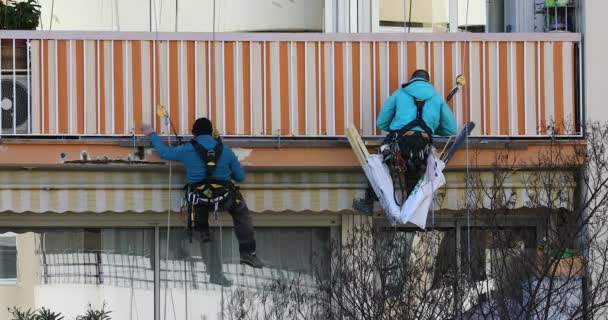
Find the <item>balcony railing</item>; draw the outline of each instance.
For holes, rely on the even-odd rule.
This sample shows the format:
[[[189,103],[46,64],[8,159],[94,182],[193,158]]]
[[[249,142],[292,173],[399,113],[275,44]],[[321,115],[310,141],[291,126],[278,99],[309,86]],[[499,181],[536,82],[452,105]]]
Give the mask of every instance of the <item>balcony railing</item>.
[[[179,134],[188,134],[195,117],[209,116],[224,135],[233,136],[341,136],[352,123],[366,136],[380,135],[375,119],[386,97],[404,83],[416,68],[428,69],[438,91],[446,95],[453,86],[457,75],[464,73],[468,86],[449,103],[460,125],[471,119],[477,123],[474,136],[542,137],[554,133],[573,135],[580,133],[582,109],[580,97],[580,34],[275,34],[137,33],[0,31],[2,58],[1,115],[2,135],[99,136],[122,136],[140,134],[139,123],[148,122],[167,131],[156,115],[156,105],[166,105]],[[27,49],[20,57],[20,39],[26,39]]]

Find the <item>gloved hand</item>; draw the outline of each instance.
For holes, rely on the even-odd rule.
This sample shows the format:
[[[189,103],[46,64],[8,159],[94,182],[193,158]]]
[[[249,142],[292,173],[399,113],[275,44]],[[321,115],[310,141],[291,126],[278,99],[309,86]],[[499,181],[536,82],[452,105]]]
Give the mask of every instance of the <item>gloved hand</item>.
[[[151,134],[152,133],[156,131],[154,129],[150,124],[144,123],[141,124],[141,129],[144,134],[147,135]]]

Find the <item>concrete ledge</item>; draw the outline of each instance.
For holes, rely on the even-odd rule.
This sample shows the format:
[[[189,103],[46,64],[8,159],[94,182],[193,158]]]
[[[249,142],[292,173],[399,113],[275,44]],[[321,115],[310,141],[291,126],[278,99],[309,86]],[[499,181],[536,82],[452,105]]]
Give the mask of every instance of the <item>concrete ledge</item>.
[[[344,137],[256,137],[252,138],[236,137],[222,137],[223,142],[230,147],[239,148],[305,148],[309,147],[322,148],[349,147],[348,140]],[[82,137],[28,138],[12,137],[4,137],[0,139],[0,144],[12,145],[16,144],[31,145],[41,144],[82,145],[96,144],[107,145],[112,145],[129,148],[137,147],[152,148],[150,140],[145,137],[135,137],[135,139],[128,137],[88,137]],[[475,148],[525,149],[530,145],[571,144],[585,142],[583,137],[565,136],[556,138],[519,138],[497,137],[469,137],[469,148]],[[379,147],[385,137],[377,136],[361,137],[369,148]],[[444,146],[448,139],[444,137],[436,137],[433,144],[439,149]],[[182,142],[187,142],[193,137],[184,135]],[[161,136],[162,141],[168,142],[170,140],[165,136]],[[171,138],[171,142],[175,143],[175,138]]]

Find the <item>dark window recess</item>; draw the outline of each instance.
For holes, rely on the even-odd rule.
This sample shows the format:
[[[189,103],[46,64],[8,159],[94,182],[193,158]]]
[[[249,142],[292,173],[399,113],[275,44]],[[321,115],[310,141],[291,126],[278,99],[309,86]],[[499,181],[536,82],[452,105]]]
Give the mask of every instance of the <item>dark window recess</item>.
[[[7,279],[17,279],[17,259],[16,236],[0,236],[0,280]]]

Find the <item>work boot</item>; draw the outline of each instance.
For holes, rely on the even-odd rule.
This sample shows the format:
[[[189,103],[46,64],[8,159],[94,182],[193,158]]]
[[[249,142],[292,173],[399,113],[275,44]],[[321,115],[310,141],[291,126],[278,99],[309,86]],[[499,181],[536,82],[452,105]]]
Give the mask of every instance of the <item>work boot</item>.
[[[367,215],[372,215],[373,213],[373,201],[369,201],[368,199],[355,199],[353,200],[353,204],[352,206],[354,210],[362,214]]]
[[[232,286],[233,282],[220,273],[221,274],[215,275],[214,274],[210,275],[209,282],[213,284],[219,285],[224,287],[228,287]]]
[[[264,264],[262,262],[257,256],[255,253],[251,254],[245,253],[241,253],[240,259],[240,263],[243,264],[248,265],[254,268],[263,268]]]

